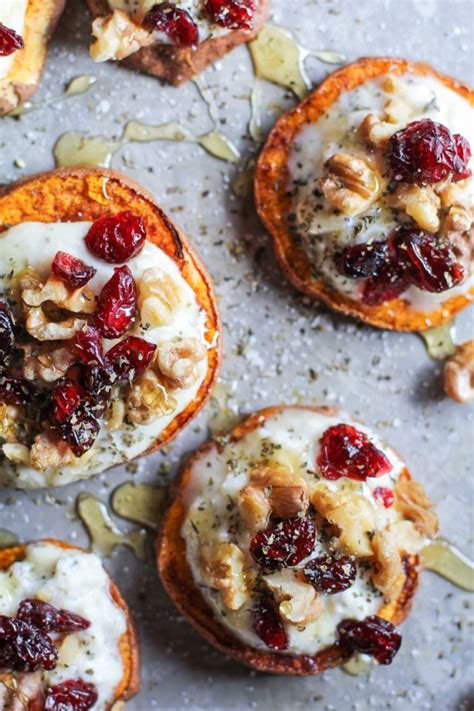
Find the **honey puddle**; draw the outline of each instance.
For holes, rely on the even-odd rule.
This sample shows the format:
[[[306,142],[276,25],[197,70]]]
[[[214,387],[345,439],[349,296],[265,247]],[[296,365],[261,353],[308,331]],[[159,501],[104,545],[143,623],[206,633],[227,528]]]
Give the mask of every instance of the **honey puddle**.
[[[231,141],[218,131],[213,130],[206,134],[195,136],[187,129],[177,122],[171,122],[159,125],[150,125],[135,121],[129,121],[125,126],[121,138],[116,141],[109,140],[102,136],[88,137],[82,133],[74,132],[63,134],[56,143],[53,150],[55,161],[58,167],[92,166],[109,167],[114,156],[122,146],[129,142],[139,142],[172,141],[198,144],[211,155],[223,161],[234,162],[240,158],[240,153]]]
[[[114,491],[111,500],[111,506],[115,514],[121,517],[155,530],[158,528],[166,501],[167,495],[167,489],[164,487],[156,487],[144,484],[136,484],[132,482],[125,482]]]
[[[469,592],[474,592],[474,563],[471,561],[459,550],[455,546],[444,540],[440,539],[431,543],[422,550],[422,559],[423,567],[436,573],[449,581],[458,587]]]
[[[355,655],[345,663],[340,666],[341,670],[346,673],[353,676],[359,676],[368,673],[372,665],[371,661],[367,659],[364,655]]]
[[[4,549],[18,545],[19,541],[17,536],[12,532],[5,529],[0,529],[0,550]]]
[[[132,549],[140,560],[145,559],[145,550],[146,532],[142,529],[138,529],[128,532],[121,531],[110,518],[107,508],[100,500],[89,494],[83,493],[77,498],[77,511],[90,536],[92,549],[102,556],[109,557],[117,546],[124,545]]]
[[[13,117],[19,117],[25,114],[47,107],[52,106],[61,102],[66,99],[84,94],[96,83],[97,79],[94,75],[81,75],[72,79],[68,84],[63,94],[46,101],[39,103],[26,102],[6,115]]]
[[[279,85],[292,91],[301,99],[305,97],[311,87],[311,83],[304,66],[305,61],[310,55],[323,62],[331,64],[341,64],[345,62],[345,57],[338,53],[328,50],[310,50],[300,45],[289,30],[278,25],[266,24],[256,39],[248,44],[257,77]]]
[[[425,344],[429,355],[435,360],[444,359],[452,355],[456,350],[456,345],[454,341],[455,333],[455,323],[453,319],[440,326],[419,332]]]

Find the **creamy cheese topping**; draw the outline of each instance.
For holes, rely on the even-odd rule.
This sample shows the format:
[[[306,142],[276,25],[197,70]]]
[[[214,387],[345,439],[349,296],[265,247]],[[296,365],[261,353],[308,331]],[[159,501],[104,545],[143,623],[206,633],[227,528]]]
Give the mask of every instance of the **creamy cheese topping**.
[[[319,184],[325,161],[338,152],[364,158],[366,150],[357,133],[364,118],[371,112],[383,120],[385,103],[395,97],[408,105],[409,115],[405,124],[421,118],[429,118],[448,127],[452,133],[460,133],[474,147],[474,110],[467,100],[435,78],[406,74],[396,79],[400,86],[396,94],[387,92],[382,86],[386,76],[369,81],[350,91],[342,93],[318,121],[307,125],[295,137],[289,162],[290,190],[296,189],[295,202],[296,226],[317,274],[322,276],[337,290],[354,299],[360,299],[364,280],[347,278],[339,273],[333,261],[333,254],[346,246],[386,238],[399,223],[384,197],[389,182],[380,155],[370,155],[381,175],[381,197],[363,213],[352,217],[335,210],[322,195]],[[466,293],[474,284],[472,265],[468,264],[467,277],[460,285],[442,293],[429,293],[411,285],[402,295],[416,311],[432,311],[437,309],[443,301],[457,294]],[[474,209],[474,177],[463,182],[464,199]],[[469,166],[474,169],[474,157]]]
[[[89,628],[80,632],[68,634],[60,646],[57,667],[53,670],[43,672],[45,685],[51,686],[70,679],[80,678],[95,685],[99,699],[93,707],[94,711],[105,711],[113,697],[115,691],[122,678],[124,670],[119,648],[120,639],[127,629],[125,614],[113,601],[110,592],[110,580],[97,555],[73,549],[63,549],[56,545],[48,543],[37,543],[27,546],[25,559],[11,565],[7,571],[0,573],[0,614],[14,617],[22,600],[29,598],[40,599],[58,608],[80,615],[91,623]]]
[[[27,11],[28,0],[1,0],[0,5],[0,22],[9,29],[13,29],[19,35],[24,36],[26,9]],[[14,53],[5,57],[0,57],[0,78],[5,77],[8,73],[12,63],[17,53]]]
[[[252,629],[252,610],[255,602],[250,598],[238,611],[224,610],[218,593],[210,588],[203,575],[201,553],[203,545],[225,542],[236,544],[246,557],[246,567],[258,571],[258,567],[249,552],[250,534],[241,524],[236,513],[236,500],[239,491],[249,483],[251,471],[261,463],[278,464],[289,468],[305,480],[310,492],[321,480],[334,491],[343,489],[360,493],[374,510],[376,531],[402,518],[395,507],[386,508],[371,494],[376,487],[392,488],[405,466],[397,455],[366,428],[342,414],[332,417],[308,410],[288,407],[266,419],[263,425],[247,434],[237,442],[228,441],[220,449],[214,448],[194,462],[190,481],[182,495],[188,511],[181,531],[186,543],[187,559],[199,588],[221,622],[228,627],[244,642],[253,648],[268,649]],[[362,619],[377,612],[382,606],[383,598],[371,583],[370,577],[373,570],[368,562],[358,566],[357,578],[353,585],[345,591],[331,595],[322,595],[323,612],[319,618],[300,629],[296,625],[284,623],[289,639],[289,649],[285,652],[293,655],[314,654],[335,642],[337,623],[346,618]],[[351,424],[369,436],[374,445],[381,450],[393,466],[387,474],[361,482],[345,478],[334,481],[319,478],[316,461],[319,453],[319,441],[325,430],[339,423]],[[313,553],[297,567],[302,568],[308,560],[330,552],[328,543],[317,536],[317,542]]]
[[[199,376],[192,386],[171,391],[176,402],[176,410],[148,424],[133,426],[125,423],[118,431],[110,431],[103,426],[92,449],[80,458],[75,464],[62,467],[60,471],[49,471],[39,472],[25,464],[16,464],[4,458],[1,462],[0,475],[0,484],[24,487],[36,487],[61,485],[99,473],[114,464],[129,460],[144,452],[179,413],[194,399],[207,372],[207,357],[197,364]],[[84,240],[91,224],[86,222],[45,224],[39,222],[20,224],[0,234],[0,300],[11,298],[11,285],[16,275],[31,266],[44,278],[48,276],[53,258],[58,250],[64,250],[96,268],[97,272],[87,285],[96,296],[113,274],[114,266],[97,258],[87,249]],[[126,263],[138,284],[145,270],[156,267],[172,277],[183,295],[184,299],[168,326],[152,327],[141,322],[138,316],[133,327],[126,335],[135,335],[157,344],[177,338],[197,337],[202,344],[207,346],[204,335],[206,317],[196,300],[195,294],[183,278],[175,262],[156,246],[147,241],[139,254]],[[104,341],[106,350],[117,341]]]

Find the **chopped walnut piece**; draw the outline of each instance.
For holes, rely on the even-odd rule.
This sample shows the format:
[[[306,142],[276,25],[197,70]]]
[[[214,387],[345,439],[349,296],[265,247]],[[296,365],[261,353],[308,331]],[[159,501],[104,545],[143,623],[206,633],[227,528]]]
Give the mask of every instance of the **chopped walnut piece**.
[[[372,577],[372,581],[375,587],[383,593],[387,599],[392,600],[398,596],[404,580],[404,574],[401,554],[406,553],[412,555],[419,553],[425,545],[425,538],[415,527],[413,521],[399,521],[388,525],[384,530],[376,532],[372,539],[372,545],[376,567],[376,570]]]
[[[307,510],[309,505],[308,488],[304,479],[298,473],[292,473],[290,469],[281,465],[276,464],[269,466],[261,466],[252,471],[250,477],[250,485],[262,489],[269,500],[272,514],[279,518],[291,518]]]
[[[384,91],[388,93],[395,93],[399,92],[401,88],[401,84],[398,78],[392,75],[387,75],[383,80],[381,86]]]
[[[454,205],[460,205],[469,208],[472,200],[470,190],[466,189],[467,185],[466,181],[461,181],[453,183],[449,180],[434,185],[434,189],[440,197],[443,207],[450,207]]]
[[[5,441],[8,443],[16,443],[16,427],[15,422],[17,414],[17,407],[3,403],[0,403],[0,439]]]
[[[43,695],[43,681],[41,672],[15,672],[4,670],[0,670],[0,711],[36,711],[43,707],[42,701]]]
[[[390,99],[385,103],[384,108],[387,121],[392,124],[396,125],[408,123],[412,112],[411,108],[405,100],[400,97],[395,97]]]
[[[325,162],[321,185],[325,197],[332,206],[347,215],[353,216],[363,213],[378,198],[380,191],[380,180],[378,175],[363,159],[340,153],[332,156]]]
[[[30,275],[25,275],[20,279],[21,293],[21,298],[24,304],[29,307],[37,307],[49,301],[66,310],[76,313],[85,313],[90,314],[95,311],[96,304],[93,292],[85,286],[80,288],[74,289],[68,286],[60,279],[53,276],[48,277],[44,285],[41,281],[37,281],[35,286],[32,286],[32,280],[34,277],[32,270],[28,270]],[[25,288],[22,285],[26,283],[25,278],[29,280],[29,287]]]
[[[30,462],[32,467],[37,471],[41,472],[50,467],[56,468],[74,463],[76,458],[66,443],[59,439],[51,432],[43,432],[35,437],[34,442],[30,451]]]
[[[134,424],[147,424],[154,421],[159,418],[172,413],[177,408],[177,403],[175,399],[166,389],[157,376],[151,369],[147,369],[132,385],[126,401],[127,416]]]
[[[375,528],[374,508],[365,497],[352,490],[332,490],[325,484],[319,483],[312,492],[310,498],[312,504],[318,513],[340,529],[339,539],[340,543],[345,551],[357,557],[369,557],[373,555],[370,536]]]
[[[263,576],[263,581],[279,604],[279,611],[283,620],[298,627],[303,627],[319,618],[323,611],[322,602],[314,587],[301,578],[301,571],[286,569],[272,574]]]
[[[471,402],[474,398],[474,340],[470,340],[458,346],[455,353],[447,360],[444,369],[444,388],[447,395],[457,402],[465,404]]]
[[[443,233],[446,234],[452,232],[465,232],[469,230],[473,224],[474,218],[471,210],[464,206],[458,204],[454,204],[449,209],[443,221],[442,228]]]
[[[23,370],[23,376],[26,380],[33,381],[40,379],[46,382],[53,382],[63,377],[71,366],[76,362],[77,357],[72,348],[66,346],[62,347],[58,347],[48,344],[44,346],[34,346],[29,344],[20,346],[24,353]]]
[[[105,17],[99,17],[92,23],[92,33],[95,37],[95,41],[90,48],[90,53],[93,60],[97,62],[104,62],[110,60],[121,60],[136,52],[143,47],[148,46],[154,42],[153,34],[149,32],[131,20],[125,12],[115,9],[112,14]]]
[[[170,386],[174,388],[188,388],[195,384],[198,379],[200,374],[198,366],[207,356],[207,350],[197,337],[188,337],[186,338],[177,338],[159,343],[154,363],[159,372]]]
[[[219,591],[224,606],[231,610],[238,610],[243,606],[249,597],[244,572],[244,565],[245,559],[243,553],[235,544],[225,542],[215,545],[206,545],[202,547],[201,554],[202,569],[205,580],[210,587]]]
[[[363,142],[373,148],[383,147],[397,130],[397,126],[393,124],[383,121],[374,114],[368,114],[361,123],[358,130],[359,135]]]
[[[2,445],[2,450],[4,455],[11,461],[15,463],[22,464],[30,464],[30,451],[28,447],[22,444],[16,443],[7,443]]]
[[[430,510],[433,506],[426,494],[424,488],[420,483],[409,480],[401,480],[397,481],[394,488],[395,498],[395,505],[399,512],[406,518],[414,523],[416,529],[428,537],[432,538],[436,536],[438,532],[438,519],[436,514]]]
[[[38,340],[42,341],[57,340],[68,340],[74,337],[77,332],[81,330],[87,325],[87,321],[77,318],[70,318],[60,322],[49,321],[48,317],[44,312],[41,307],[35,307],[29,309],[25,322],[25,327],[29,334]]]
[[[270,514],[270,502],[262,488],[249,485],[239,491],[237,498],[237,503],[239,510],[240,516],[247,529],[252,532],[260,530],[266,527]]]
[[[167,325],[173,317],[176,311],[183,307],[184,295],[181,286],[168,274],[159,268],[149,268],[144,271],[141,278],[137,283],[138,293],[138,306],[140,311],[141,321],[145,324],[149,324],[153,327],[157,327]]]
[[[123,400],[116,397],[112,402],[106,414],[105,419],[105,424],[106,428],[110,431],[115,431],[119,430],[122,426],[125,418],[126,410],[125,404]]]
[[[404,210],[406,214],[414,219],[418,226],[422,229],[433,233],[437,232],[440,226],[439,212],[440,208],[440,199],[430,186],[420,186],[400,185],[389,199],[390,206],[394,208]]]
[[[426,545],[426,536],[417,529],[413,521],[406,520],[396,521],[390,524],[386,529],[394,535],[399,551],[411,555],[417,555]]]

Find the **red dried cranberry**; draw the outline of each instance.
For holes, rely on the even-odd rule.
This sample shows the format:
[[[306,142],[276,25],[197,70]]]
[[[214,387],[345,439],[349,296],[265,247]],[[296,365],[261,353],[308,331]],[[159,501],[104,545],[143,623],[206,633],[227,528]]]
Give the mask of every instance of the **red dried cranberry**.
[[[369,439],[365,434],[350,425],[341,423],[327,429],[322,436],[320,442],[320,452],[316,461],[322,476],[327,479],[336,480],[342,477],[348,477],[362,482],[369,477],[378,477],[390,471],[391,465],[386,456]]]
[[[149,343],[144,339],[134,336],[130,336],[117,344],[107,352],[107,358],[110,364],[118,378],[131,381],[139,375],[150,363],[156,350],[156,344]]]
[[[98,698],[96,687],[92,684],[79,679],[72,679],[61,683],[50,688],[47,693],[44,705],[44,711],[87,711],[93,707]]]
[[[314,547],[316,531],[312,519],[297,517],[271,524],[266,528],[255,535],[250,542],[250,552],[258,563],[268,569],[275,569],[281,567],[295,566],[312,552]]]
[[[205,7],[212,21],[221,26],[230,29],[240,29],[251,30],[253,27],[253,20],[254,12],[256,7],[255,0],[207,0]]]
[[[336,263],[338,268],[341,273],[351,278],[360,278],[372,276],[383,266],[387,259],[387,241],[375,241],[370,243],[357,244],[347,248],[341,253],[336,256]]]
[[[368,278],[363,288],[362,297],[362,302],[369,306],[377,306],[388,301],[398,298],[410,285],[410,280],[408,275],[402,267],[392,263],[390,263],[381,267],[375,275]]]
[[[147,13],[144,18],[142,23],[145,28],[151,31],[160,31],[165,33],[173,42],[176,46],[185,47],[196,46],[199,42],[199,32],[198,27],[187,10],[177,7],[173,3],[167,2],[163,2],[153,6]]]
[[[7,56],[24,47],[24,40],[19,34],[12,29],[7,27],[0,22],[0,56]]]
[[[452,178],[454,182],[456,182],[467,178],[471,176],[472,170],[467,167],[471,156],[471,148],[468,140],[459,134],[454,134],[453,137],[455,142],[457,154],[463,167],[455,172]]]
[[[114,274],[104,286],[100,294],[95,315],[95,324],[102,336],[112,339],[120,337],[131,325],[135,317],[137,302],[137,291],[135,282],[128,266],[114,268]]]
[[[393,491],[389,488],[385,487],[376,487],[373,491],[373,496],[376,501],[380,501],[385,508],[388,508],[392,506],[394,501],[394,495]]]
[[[146,237],[145,221],[127,210],[110,217],[105,216],[96,220],[89,230],[85,238],[85,242],[89,250],[96,256],[107,262],[115,264],[124,262],[135,256],[143,247]]]
[[[466,159],[470,152],[470,147],[466,139],[460,136],[456,140],[449,129],[443,125],[426,118],[411,122],[407,127],[393,134],[389,141],[387,157],[392,176],[397,181],[403,181],[420,184],[432,184],[444,180],[450,176],[455,176],[456,181],[467,172],[467,164]]]
[[[89,398],[89,408],[97,418],[102,415],[107,406],[112,394],[112,387],[117,379],[115,372],[110,365],[106,364],[105,366],[89,367],[85,369],[82,382]]]
[[[52,271],[57,277],[72,287],[77,288],[81,287],[88,283],[92,277],[96,274],[96,269],[88,265],[81,260],[66,252],[58,251],[56,254],[52,263]]]
[[[351,587],[355,580],[357,571],[356,566],[352,558],[347,555],[337,559],[326,555],[314,559],[307,563],[304,568],[304,575],[319,592],[323,592],[327,594],[334,594],[345,590]]]
[[[5,302],[0,302],[0,368],[5,365],[5,363],[13,348],[14,344],[14,331],[13,320],[8,306]]]
[[[84,393],[80,387],[75,382],[70,379],[65,379],[51,390],[51,397],[53,402],[52,413],[52,418],[55,423],[61,423],[70,418],[72,414],[79,406],[83,398]]]
[[[75,346],[83,362],[88,366],[103,365],[105,364],[105,360],[103,352],[103,344],[102,337],[97,328],[89,325],[83,330],[77,333],[75,337]]]
[[[15,405],[26,405],[30,402],[34,392],[33,386],[29,382],[22,379],[10,377],[6,375],[0,375],[0,402]]]
[[[75,456],[80,457],[92,447],[99,432],[100,426],[88,403],[83,403],[73,412],[70,418],[61,423],[58,429],[59,434],[62,440],[65,441]]]
[[[268,648],[279,651],[283,651],[289,648],[289,639],[283,624],[278,614],[270,601],[263,599],[257,608],[253,611],[252,622],[253,628],[258,637],[263,641]]]
[[[34,626],[20,620],[0,615],[0,666],[15,671],[34,671],[41,668],[49,670],[55,668],[58,654],[55,646],[49,636]]]
[[[40,600],[32,599],[25,599],[20,604],[16,617],[24,622],[37,628],[45,632],[64,632],[68,633],[81,631],[90,627],[90,622],[80,616],[63,609],[59,609],[50,604]]]
[[[401,636],[398,630],[392,623],[377,616],[371,616],[362,621],[348,619],[338,624],[339,641],[341,645],[353,651],[372,656],[381,664],[386,665],[391,663],[401,645]]]
[[[454,254],[448,246],[441,246],[433,235],[427,232],[405,229],[398,232],[395,238],[396,251],[399,261],[403,265],[412,283],[419,288],[431,292],[443,292],[460,283],[464,277],[464,267],[456,261]]]

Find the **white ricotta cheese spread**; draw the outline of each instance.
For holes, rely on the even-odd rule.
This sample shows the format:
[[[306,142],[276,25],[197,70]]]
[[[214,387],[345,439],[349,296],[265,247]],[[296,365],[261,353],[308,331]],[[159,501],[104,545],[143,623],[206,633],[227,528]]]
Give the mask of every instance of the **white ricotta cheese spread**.
[[[80,632],[68,634],[60,646],[57,667],[50,671],[44,671],[44,681],[48,687],[71,679],[79,678],[95,685],[99,697],[93,711],[104,711],[114,697],[114,693],[122,678],[124,670],[119,650],[119,641],[127,628],[125,614],[113,601],[110,592],[110,580],[97,555],[73,549],[63,549],[54,544],[41,542],[27,546],[25,559],[12,564],[5,572],[0,571],[0,614],[14,617],[22,600],[29,598],[37,598],[54,606],[81,616],[91,623],[89,628]]]
[[[369,436],[374,445],[381,450],[393,466],[387,474],[361,482],[345,478],[335,481],[321,480],[333,490],[348,487],[365,497],[374,511],[376,530],[382,530],[390,523],[402,519],[395,507],[386,508],[371,494],[376,487],[392,488],[405,466],[397,455],[366,428],[342,414],[332,417],[308,410],[288,407],[266,419],[263,425],[249,433],[236,442],[229,441],[219,450],[215,447],[194,462],[191,479],[183,494],[187,512],[181,533],[186,541],[187,559],[200,590],[220,621],[247,645],[259,649],[268,649],[252,629],[252,598],[238,611],[224,610],[218,593],[210,589],[203,576],[200,553],[202,544],[225,542],[237,544],[246,557],[246,565],[258,569],[249,552],[250,534],[236,519],[235,503],[238,492],[248,484],[251,471],[263,461],[284,465],[305,479],[310,491],[320,481],[316,463],[319,452],[319,439],[328,428],[339,423],[351,424]],[[300,629],[296,625],[284,624],[289,640],[288,654],[299,655],[304,654],[313,655],[336,641],[336,628],[339,622],[346,618],[362,619],[377,612],[382,607],[383,597],[370,582],[371,566],[359,564],[356,582],[347,590],[331,595],[322,595],[323,612],[319,618]],[[314,552],[296,567],[302,568],[307,561],[329,552],[327,543],[317,540]]]

